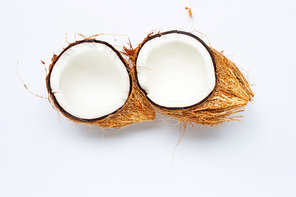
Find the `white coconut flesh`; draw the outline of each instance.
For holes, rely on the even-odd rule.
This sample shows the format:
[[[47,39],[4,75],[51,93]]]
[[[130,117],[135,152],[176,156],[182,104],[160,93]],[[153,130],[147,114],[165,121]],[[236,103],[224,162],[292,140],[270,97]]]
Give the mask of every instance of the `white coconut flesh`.
[[[52,70],[50,78],[50,86],[55,97],[58,103],[65,111],[71,115],[81,119],[96,119],[112,113],[124,105],[128,97],[130,89],[130,78],[124,63],[115,52],[115,51],[105,44],[97,42],[83,42],[69,48],[59,57]]]
[[[195,105],[202,101],[213,91],[216,82],[215,75],[215,69],[213,61],[209,52],[206,48],[200,41],[193,37],[185,34],[175,33],[169,33],[158,37],[153,38],[144,43],[138,53],[136,63],[137,77],[140,87],[146,92],[149,99],[156,104],[168,108],[183,108]]]

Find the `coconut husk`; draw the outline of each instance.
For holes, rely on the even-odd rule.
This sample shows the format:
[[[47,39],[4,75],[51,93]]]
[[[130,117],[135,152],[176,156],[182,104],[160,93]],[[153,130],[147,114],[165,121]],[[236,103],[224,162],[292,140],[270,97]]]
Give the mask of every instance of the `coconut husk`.
[[[49,66],[49,72],[46,78],[46,83],[49,96],[49,100],[54,109],[55,109],[73,122],[86,125],[93,125],[102,127],[107,129],[110,128],[114,128],[118,129],[129,125],[134,123],[138,123],[144,121],[153,121],[155,118],[155,112],[151,105],[148,102],[145,97],[136,85],[135,80],[134,69],[129,69],[129,73],[131,77],[131,91],[129,96],[125,104],[121,108],[99,120],[93,121],[85,121],[74,118],[67,113],[62,109],[60,108],[58,104],[55,100],[49,84],[49,76],[52,69],[59,56],[54,54],[52,58],[52,62]],[[68,47],[74,45],[76,42],[70,43]],[[122,59],[126,65],[128,65],[125,59]],[[89,41],[93,39],[88,38]]]
[[[240,116],[235,115],[236,113],[244,111],[244,106],[253,99],[254,95],[247,80],[233,62],[228,59],[220,52],[210,47],[209,48],[213,55],[216,66],[216,84],[212,94],[208,98],[198,105],[191,108],[181,109],[167,109],[150,103],[151,106],[159,113],[170,117],[180,122],[187,123],[194,123],[213,127],[227,121],[232,121],[239,120]],[[150,33],[136,49],[133,49],[131,44],[129,44],[129,48],[125,47],[125,54],[129,56],[135,67],[136,57],[141,46],[144,43],[153,36],[160,33]]]

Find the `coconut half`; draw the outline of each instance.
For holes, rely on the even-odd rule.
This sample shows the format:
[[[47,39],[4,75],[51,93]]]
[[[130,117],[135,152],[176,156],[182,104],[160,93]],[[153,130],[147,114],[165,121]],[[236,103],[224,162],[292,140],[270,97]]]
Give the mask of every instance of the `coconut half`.
[[[134,64],[135,72],[136,84],[154,109],[161,114],[165,115],[180,122],[187,123],[193,123],[210,126],[216,126],[227,121],[235,121],[242,116],[233,115],[243,111],[245,105],[253,100],[254,95],[247,80],[233,62],[228,59],[220,52],[208,46],[199,38],[195,35],[190,33],[176,30],[165,32],[151,32],[134,50],[131,43],[129,48],[124,48],[126,54]]]
[[[136,65],[136,76],[139,86],[146,94],[152,104],[168,109],[180,109],[189,108],[199,104],[207,98],[212,92],[216,84],[215,63],[210,50],[203,41],[191,33],[179,31],[169,31],[151,36],[142,43],[138,50],[135,63]]]
[[[49,91],[52,96],[54,102],[61,111],[68,116],[76,120],[87,122],[94,121],[102,119],[108,115],[113,113],[122,107],[126,102],[131,91],[131,80],[128,68],[120,53],[109,44],[105,42],[96,40],[82,40],[68,46],[54,61],[49,73],[48,80]]]

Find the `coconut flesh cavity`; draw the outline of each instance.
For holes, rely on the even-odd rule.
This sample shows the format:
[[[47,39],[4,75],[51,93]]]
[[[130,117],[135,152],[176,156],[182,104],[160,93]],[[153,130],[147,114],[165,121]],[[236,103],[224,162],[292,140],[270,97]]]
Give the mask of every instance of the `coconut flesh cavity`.
[[[200,103],[210,95],[214,88],[216,83],[215,64],[212,58],[210,51],[204,43],[197,37],[190,33],[177,31],[170,31],[151,37],[144,42],[139,49],[136,59],[136,75],[140,87],[146,94],[151,103],[157,106],[169,109],[188,108],[196,105]]]
[[[101,119],[121,108],[125,103],[130,93],[131,85],[131,80],[126,65],[118,51],[106,42],[95,40],[84,40],[68,46],[54,61],[48,77],[48,87],[56,106],[65,114],[72,119],[87,122]]]

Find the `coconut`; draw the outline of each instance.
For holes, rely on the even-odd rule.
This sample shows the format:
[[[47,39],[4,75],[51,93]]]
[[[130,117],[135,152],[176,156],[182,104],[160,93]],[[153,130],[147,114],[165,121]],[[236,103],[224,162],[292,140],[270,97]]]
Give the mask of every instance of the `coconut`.
[[[49,95],[54,107],[69,119],[75,122],[84,124],[100,126],[106,128],[118,128],[142,121],[152,121],[155,117],[155,113],[144,97],[138,89],[138,87],[133,85],[134,77],[133,70],[129,68],[127,62],[113,46],[103,41],[92,39],[86,39],[69,44],[59,55],[54,55],[49,70],[46,80]]]
[[[208,46],[197,36],[188,32],[174,30],[166,32],[150,33],[136,49],[129,49],[125,48],[126,53],[134,63],[136,83],[151,105],[158,112],[164,115],[167,115],[181,122],[188,123],[195,123],[204,125],[215,126],[226,121],[238,120],[237,118],[242,116],[231,116],[235,113],[243,111],[244,107],[254,96],[247,81],[235,64],[226,58],[223,54]]]

